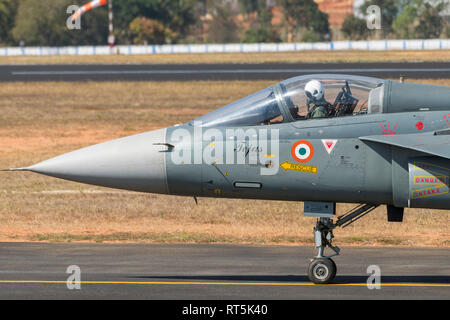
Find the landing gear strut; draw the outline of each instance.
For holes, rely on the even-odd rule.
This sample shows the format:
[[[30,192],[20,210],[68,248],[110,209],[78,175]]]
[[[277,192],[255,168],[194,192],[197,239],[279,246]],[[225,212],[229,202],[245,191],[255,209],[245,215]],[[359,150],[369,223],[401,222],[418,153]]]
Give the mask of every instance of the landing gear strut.
[[[333,220],[329,218],[319,218],[314,229],[314,237],[315,247],[318,248],[318,254],[311,262],[308,269],[308,274],[311,281],[316,284],[326,284],[332,281],[336,274],[337,270],[336,265],[331,257],[339,255],[340,251],[339,247],[332,245],[332,240],[334,237],[333,231],[334,227]],[[324,256],[324,251],[327,246],[335,253],[330,256]]]
[[[318,254],[311,262],[308,269],[308,275],[311,281],[316,284],[327,284],[331,282],[336,275],[337,270],[335,262],[331,258],[340,254],[340,248],[332,245],[332,240],[334,237],[333,231],[336,227],[340,227],[344,228],[361,218],[378,207],[378,205],[364,204],[358,206],[349,212],[337,218],[336,223],[335,224],[331,218],[319,218],[314,229],[314,238],[315,246],[318,250]],[[324,253],[326,247],[330,248],[334,253],[329,256],[325,256]]]

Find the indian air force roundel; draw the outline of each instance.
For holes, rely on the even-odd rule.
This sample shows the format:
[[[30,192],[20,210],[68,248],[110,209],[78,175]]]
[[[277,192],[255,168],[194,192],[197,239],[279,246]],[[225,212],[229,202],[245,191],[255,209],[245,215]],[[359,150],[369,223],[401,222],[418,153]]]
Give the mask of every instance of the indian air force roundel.
[[[291,152],[292,156],[296,161],[300,163],[304,163],[308,162],[313,158],[314,154],[314,149],[311,143],[307,141],[297,141],[292,147]]]

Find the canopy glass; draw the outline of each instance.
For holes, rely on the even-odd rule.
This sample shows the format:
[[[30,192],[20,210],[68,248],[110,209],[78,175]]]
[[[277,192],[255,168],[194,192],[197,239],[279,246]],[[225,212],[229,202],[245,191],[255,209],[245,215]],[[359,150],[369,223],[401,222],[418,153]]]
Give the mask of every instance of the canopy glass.
[[[309,75],[289,79],[225,106],[201,117],[191,122],[191,125],[208,127],[219,126],[246,126],[265,125],[283,122],[290,122],[318,118],[311,115],[315,106],[311,102],[304,90],[305,86],[309,81],[316,80],[322,84],[324,91],[324,100],[326,104],[326,112],[320,117],[325,118],[358,115],[380,112],[384,92],[383,88],[384,80],[366,77],[345,75]]]

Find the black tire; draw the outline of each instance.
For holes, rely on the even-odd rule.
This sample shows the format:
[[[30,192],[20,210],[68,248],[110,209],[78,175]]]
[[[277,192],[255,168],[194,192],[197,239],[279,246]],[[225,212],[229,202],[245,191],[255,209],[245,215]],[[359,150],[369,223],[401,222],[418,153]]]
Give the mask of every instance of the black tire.
[[[334,267],[334,270],[333,279],[336,275],[337,271],[337,267],[335,261],[330,258],[329,260],[331,261]]]
[[[329,284],[333,280],[336,275],[337,270],[336,265],[332,259],[326,258],[319,258],[312,261],[309,266],[308,271],[308,275],[310,280],[315,284]]]

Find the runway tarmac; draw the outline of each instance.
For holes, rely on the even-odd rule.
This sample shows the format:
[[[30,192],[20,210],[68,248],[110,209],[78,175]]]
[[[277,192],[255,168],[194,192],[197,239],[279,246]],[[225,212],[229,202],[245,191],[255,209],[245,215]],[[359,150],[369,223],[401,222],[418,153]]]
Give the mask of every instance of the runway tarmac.
[[[308,259],[314,255],[314,249],[307,247],[280,246],[210,245],[98,244],[0,243],[0,299],[156,299],[161,300],[184,299],[238,299],[253,300],[278,299],[450,299],[450,248],[364,248],[348,247],[342,248],[342,255],[335,258],[338,268],[338,275],[332,285],[320,286],[310,284],[306,274]],[[371,265],[378,265],[381,270],[381,290],[369,290],[366,285],[369,275],[366,268]],[[79,266],[81,273],[81,290],[68,290],[66,283],[70,275],[65,272],[70,265]]]
[[[303,63],[253,64],[151,64],[101,65],[0,65],[0,82],[11,81],[178,81],[211,80],[280,80],[296,76],[315,73],[327,73],[350,74],[397,79],[401,76],[412,78],[450,78],[450,62],[444,62],[402,63],[394,62],[392,63]]]

